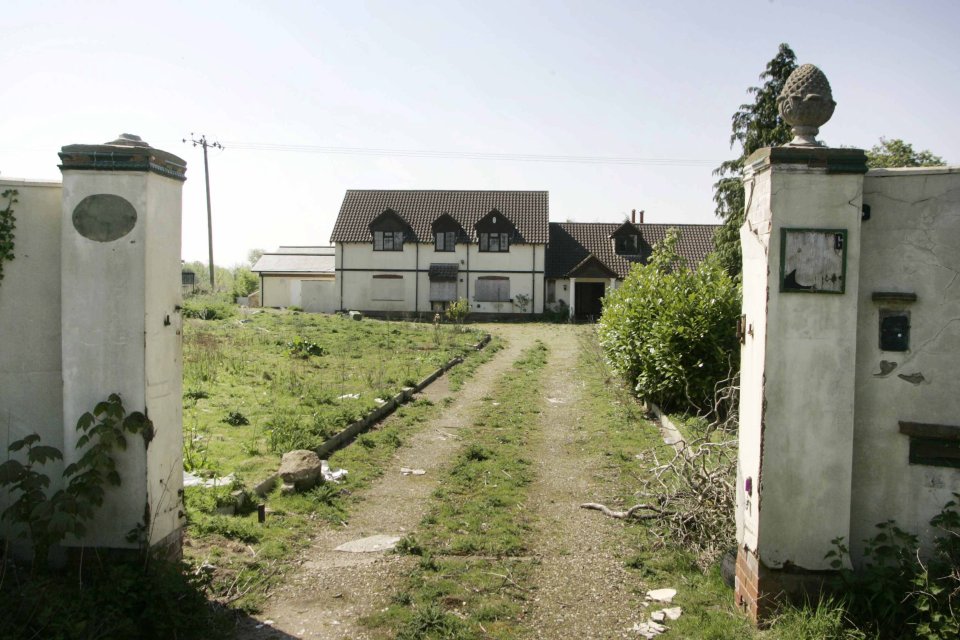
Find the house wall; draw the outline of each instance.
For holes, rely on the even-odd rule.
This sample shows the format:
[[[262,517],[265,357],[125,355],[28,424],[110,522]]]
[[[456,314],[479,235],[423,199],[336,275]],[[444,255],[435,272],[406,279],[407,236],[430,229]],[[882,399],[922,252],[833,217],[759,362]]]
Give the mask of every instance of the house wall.
[[[935,535],[928,522],[960,488],[960,469],[908,463],[909,437],[899,433],[898,421],[960,425],[960,386],[957,375],[960,348],[960,167],[905,170],[873,170],[865,176],[863,201],[871,208],[870,219],[863,222],[857,343],[856,413],[853,468],[853,506],[850,537],[856,556],[862,552],[862,539],[876,535],[875,524],[893,518],[902,528],[919,534],[928,545]],[[879,319],[881,308],[908,311],[910,324],[909,351],[881,351],[879,343]],[[915,293],[917,302],[873,301],[874,292]],[[897,364],[890,373],[882,373],[880,361]]]
[[[458,244],[455,252],[436,252],[432,243],[405,243],[403,251],[374,251],[371,243],[339,243],[336,248],[337,272],[339,280],[337,295],[342,301],[339,308],[383,312],[428,312],[431,308],[429,297],[430,286],[429,267],[431,263],[457,263],[459,267],[457,293],[459,297],[469,297],[472,312],[487,313],[519,313],[519,307],[510,303],[497,303],[476,301],[476,279],[482,276],[502,276],[510,278],[510,298],[523,294],[532,297],[527,313],[543,313],[544,284],[543,275],[545,251],[544,245],[513,245],[507,253],[481,253],[476,245]],[[398,275],[402,277],[402,300],[372,300],[372,277],[374,275]]]
[[[327,279],[307,279],[301,280],[301,306],[306,312],[321,313],[333,313],[337,308],[337,292],[335,279],[331,277]]]
[[[283,275],[261,274],[262,283],[261,306],[278,308],[282,307],[297,306],[307,310],[307,301],[304,297],[304,287],[306,283],[319,282],[329,282],[333,280],[333,274],[315,277],[311,277],[304,274],[287,274]],[[308,294],[312,311],[322,311],[318,307],[323,307],[323,312],[331,312],[337,308],[336,290],[331,286],[309,284],[308,287],[313,287]],[[328,294],[330,299],[325,299]]]
[[[0,192],[10,189],[18,190],[18,203],[13,205],[15,220],[14,259],[3,263],[4,279],[0,281],[0,410],[0,462],[8,459],[8,444],[36,432],[46,444],[63,449],[60,301],[60,236],[62,187],[60,183],[0,178]],[[52,477],[60,477],[62,463],[50,462],[44,469]],[[0,490],[0,513],[10,504],[7,491]],[[6,208],[6,199],[0,199],[0,207]]]

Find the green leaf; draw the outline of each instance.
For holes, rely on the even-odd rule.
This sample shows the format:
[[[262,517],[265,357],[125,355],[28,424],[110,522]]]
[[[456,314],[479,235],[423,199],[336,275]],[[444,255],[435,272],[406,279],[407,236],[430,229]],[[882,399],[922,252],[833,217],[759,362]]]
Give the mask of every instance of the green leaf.
[[[77,430],[81,431],[85,431],[89,429],[91,425],[95,424],[96,419],[91,413],[87,412],[82,415],[78,420],[77,425]]]
[[[49,460],[62,460],[63,457],[61,451],[54,447],[45,445],[32,447],[28,455],[28,460],[31,462],[43,464]]]
[[[9,451],[14,452],[19,450],[26,446],[28,447],[41,440],[40,436],[38,434],[34,433],[10,444],[8,448]]]
[[[26,471],[26,469],[23,464],[15,460],[8,460],[0,465],[0,485],[8,485],[18,482]]]

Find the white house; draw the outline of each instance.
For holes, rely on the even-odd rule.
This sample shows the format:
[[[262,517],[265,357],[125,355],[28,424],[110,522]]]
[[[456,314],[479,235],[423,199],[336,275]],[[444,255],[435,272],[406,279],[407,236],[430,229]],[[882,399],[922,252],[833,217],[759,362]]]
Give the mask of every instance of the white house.
[[[536,191],[347,190],[331,236],[334,247],[281,247],[277,253],[265,254],[252,269],[261,275],[262,306],[300,306],[309,311],[357,310],[375,314],[417,314],[443,310],[460,297],[469,301],[472,314],[540,314],[546,309],[568,309],[571,316],[586,318],[600,316],[602,296],[625,278],[634,263],[644,263],[671,227],[681,231],[677,249],[690,266],[698,264],[712,249],[716,225],[643,224],[643,215],[621,223],[549,223],[549,193]]]
[[[336,245],[337,308],[379,313],[417,313],[444,309],[457,298],[467,298],[473,313],[508,314],[542,314],[544,302],[544,269],[549,231],[549,204],[547,191],[348,190],[330,239]]]

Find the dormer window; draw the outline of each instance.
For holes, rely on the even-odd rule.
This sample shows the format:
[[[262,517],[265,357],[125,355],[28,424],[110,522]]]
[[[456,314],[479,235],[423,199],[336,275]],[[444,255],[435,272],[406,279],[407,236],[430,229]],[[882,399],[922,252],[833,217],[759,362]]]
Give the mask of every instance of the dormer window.
[[[482,252],[509,252],[509,233],[487,233],[481,232],[479,235],[479,250]]]
[[[369,228],[373,237],[373,251],[403,251],[403,244],[406,237],[415,238],[408,223],[393,210],[387,209],[372,221]]]
[[[512,222],[498,210],[494,209],[476,223],[475,228],[479,242],[479,251],[484,252],[509,252],[511,241],[521,241]]]
[[[619,255],[636,255],[640,253],[640,249],[639,234],[622,234],[615,236],[615,252]]]
[[[456,232],[452,231],[438,231],[434,233],[435,243],[435,251],[440,252],[451,252],[455,251],[456,237]]]
[[[374,231],[374,251],[402,251],[404,235],[403,231]]]

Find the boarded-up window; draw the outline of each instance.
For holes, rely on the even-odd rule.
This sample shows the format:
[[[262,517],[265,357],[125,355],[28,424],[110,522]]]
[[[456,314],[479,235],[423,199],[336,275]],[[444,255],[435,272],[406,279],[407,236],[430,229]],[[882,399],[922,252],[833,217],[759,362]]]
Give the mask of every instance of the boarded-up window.
[[[510,300],[510,282],[509,278],[500,276],[487,276],[476,279],[475,296],[476,301],[485,302],[506,302]]]
[[[457,299],[457,283],[454,281],[430,281],[430,301],[453,301]]]
[[[392,301],[404,301],[404,279],[402,275],[394,274],[379,274],[372,276],[371,297],[372,300]]]

